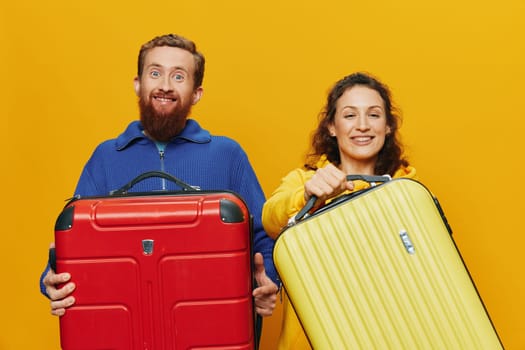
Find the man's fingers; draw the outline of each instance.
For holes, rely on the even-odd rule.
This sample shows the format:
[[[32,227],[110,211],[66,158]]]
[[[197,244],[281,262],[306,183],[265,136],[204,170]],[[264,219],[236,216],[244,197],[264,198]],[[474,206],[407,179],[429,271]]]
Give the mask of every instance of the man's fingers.
[[[60,284],[69,281],[71,277],[69,273],[65,272],[65,273],[56,274],[50,269],[44,278],[43,283],[47,286],[52,286]]]
[[[256,299],[256,301],[260,301],[265,304],[268,300],[268,304],[272,304],[276,302],[277,298],[277,288],[268,288],[264,290],[260,287],[253,291],[253,295]]]
[[[274,296],[277,294],[278,290],[278,286],[270,280],[268,278],[269,281],[270,282],[266,284],[258,287],[254,289],[252,295],[255,297],[268,295],[269,296]]]
[[[56,274],[51,270],[49,270],[45,277],[43,281],[47,294],[51,300],[55,300],[62,299],[68,295],[74,290],[75,284],[71,282],[68,283],[59,289],[58,290],[57,286],[70,280],[71,277],[69,273],[64,273]]]
[[[72,282],[70,282],[58,289],[54,286],[50,286],[46,287],[46,291],[48,295],[51,300],[59,300],[63,299],[73,292],[75,288],[75,284]]]
[[[271,309],[262,308],[256,307],[256,313],[263,317],[265,317],[272,316],[273,312],[273,308]]]
[[[277,298],[275,293],[271,293],[273,294],[264,294],[260,296],[256,296],[255,299],[255,309],[258,314],[262,316],[270,316],[273,314],[273,310],[275,309]]]
[[[51,310],[51,314],[55,316],[61,316],[65,314],[65,309],[63,308],[59,309],[53,309]]]
[[[265,270],[264,264],[264,260],[262,254],[258,252],[258,253],[255,254],[254,259],[254,263],[255,269],[254,274],[257,284],[260,288],[260,286],[268,285],[270,283],[268,282],[273,283],[267,276]]]
[[[256,298],[255,304],[256,312],[262,316],[265,316],[272,315],[276,305],[276,298],[265,298],[258,300]]]
[[[262,254],[259,252],[257,252],[256,254],[255,252],[254,259],[255,273],[265,273],[264,260]]]
[[[70,296],[61,300],[51,301],[51,314],[57,316],[62,316],[65,312],[67,307],[69,307],[74,304],[75,300],[74,296]]]

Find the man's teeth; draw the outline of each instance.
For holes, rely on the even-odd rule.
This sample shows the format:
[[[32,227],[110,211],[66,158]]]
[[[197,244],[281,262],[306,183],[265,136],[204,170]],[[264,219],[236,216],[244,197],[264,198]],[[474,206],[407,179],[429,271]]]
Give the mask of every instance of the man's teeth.
[[[162,102],[170,102],[175,101],[175,99],[163,97],[156,97],[154,98]]]

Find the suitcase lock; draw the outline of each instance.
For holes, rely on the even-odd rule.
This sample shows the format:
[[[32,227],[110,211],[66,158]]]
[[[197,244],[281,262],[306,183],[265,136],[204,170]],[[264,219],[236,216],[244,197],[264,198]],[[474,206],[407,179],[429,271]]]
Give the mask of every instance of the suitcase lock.
[[[142,242],[143,253],[146,255],[152,255],[154,246],[154,240],[150,239],[143,239]]]

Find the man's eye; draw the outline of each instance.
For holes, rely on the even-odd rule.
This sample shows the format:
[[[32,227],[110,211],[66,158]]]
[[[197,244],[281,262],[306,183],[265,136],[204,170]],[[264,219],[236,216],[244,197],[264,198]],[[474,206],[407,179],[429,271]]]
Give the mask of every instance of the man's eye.
[[[160,77],[160,73],[157,71],[153,71],[149,74],[153,77],[156,78]]]
[[[175,80],[178,81],[182,81],[184,80],[184,76],[181,74],[175,74],[174,77]]]

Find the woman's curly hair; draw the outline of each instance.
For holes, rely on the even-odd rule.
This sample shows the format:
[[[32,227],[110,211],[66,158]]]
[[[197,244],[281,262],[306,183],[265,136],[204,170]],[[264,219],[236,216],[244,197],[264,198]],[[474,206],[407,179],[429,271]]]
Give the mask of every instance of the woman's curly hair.
[[[305,167],[308,169],[316,169],[316,163],[322,155],[326,155],[327,159],[336,166],[340,165],[341,159],[336,137],[331,136],[329,131],[328,126],[334,123],[337,101],[343,94],[347,90],[357,85],[367,87],[378,92],[384,102],[387,124],[391,131],[386,135],[384,144],[378,155],[377,161],[374,170],[376,174],[381,175],[388,174],[392,176],[401,166],[406,166],[409,164],[407,159],[403,155],[403,149],[398,131],[401,123],[401,116],[397,108],[392,104],[391,95],[389,88],[371,75],[366,73],[358,72],[347,76],[337,82],[329,92],[325,106],[319,115],[319,124],[312,136],[312,151],[307,155]]]

